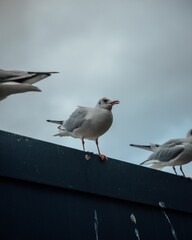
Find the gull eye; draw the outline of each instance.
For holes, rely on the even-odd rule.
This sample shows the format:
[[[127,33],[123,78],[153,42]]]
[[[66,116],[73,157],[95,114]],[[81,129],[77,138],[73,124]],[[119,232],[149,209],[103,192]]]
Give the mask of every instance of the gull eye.
[[[105,103],[109,102],[108,101],[108,99],[104,98],[103,101]]]

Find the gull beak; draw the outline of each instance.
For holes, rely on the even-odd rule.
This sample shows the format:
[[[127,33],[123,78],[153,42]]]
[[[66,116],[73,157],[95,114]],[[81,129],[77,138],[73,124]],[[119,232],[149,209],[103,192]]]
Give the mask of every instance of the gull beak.
[[[112,106],[116,104],[119,104],[121,102],[118,100],[115,100],[111,101],[111,104]]]

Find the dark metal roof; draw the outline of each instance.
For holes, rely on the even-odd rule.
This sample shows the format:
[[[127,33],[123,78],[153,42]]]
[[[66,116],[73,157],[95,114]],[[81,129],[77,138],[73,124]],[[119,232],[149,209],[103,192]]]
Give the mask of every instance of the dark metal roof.
[[[81,239],[115,239],[116,233],[112,234],[113,238],[108,238],[110,234],[115,231],[124,234],[125,238],[118,238],[122,240],[133,234],[133,239],[137,239],[138,221],[143,232],[147,237],[154,236],[151,238],[140,238],[143,239],[165,239],[165,234],[170,234],[171,237],[167,239],[177,239],[178,235],[185,231],[186,238],[182,235],[183,239],[192,239],[192,233],[189,228],[192,224],[192,183],[190,179],[132,164],[118,160],[112,159],[105,161],[101,161],[97,155],[92,154],[89,162],[85,158],[85,152],[11,133],[0,131],[0,144],[1,148],[0,155],[0,195],[5,194],[5,198],[0,198],[1,210],[10,212],[11,206],[21,209],[21,203],[27,215],[40,212],[39,221],[45,221],[45,225],[51,227],[52,221],[45,212],[53,218],[56,214],[67,215],[68,222],[78,221],[81,226],[84,220],[79,219],[80,216],[92,217],[92,230],[87,229],[87,236],[84,231]],[[97,224],[101,225],[101,220],[108,225],[103,233],[107,237],[99,238],[97,235]],[[70,231],[70,224],[68,223],[66,231],[65,239],[76,239],[71,236],[76,234]],[[116,229],[112,226],[116,223],[127,225],[131,230],[126,233],[122,230],[123,226],[119,225],[119,229]],[[162,222],[163,220],[167,229],[168,233],[163,233],[158,227]],[[9,218],[13,217],[12,222],[17,221],[13,216],[14,210],[12,208],[12,213],[8,214]],[[178,227],[176,230],[170,219],[170,215]],[[38,205],[38,200],[41,207],[37,206],[36,211],[32,200]],[[26,218],[24,211],[18,218]],[[48,239],[54,239],[55,235],[52,233]],[[31,197],[26,199],[25,192]],[[177,231],[177,237],[174,237],[174,231]],[[14,199],[18,194],[18,202]],[[27,203],[30,207],[31,211],[26,207]],[[0,232],[0,239],[7,239],[2,237]],[[91,208],[91,214],[87,209]],[[49,209],[52,204],[53,210]],[[137,219],[136,224],[133,218]],[[107,213],[103,214],[107,208]],[[23,193],[20,188],[22,185]],[[100,225],[99,232],[102,230]],[[58,199],[61,196],[62,201]],[[42,210],[45,215],[42,216]],[[127,223],[124,222],[127,217]],[[44,193],[46,196],[42,197]]]

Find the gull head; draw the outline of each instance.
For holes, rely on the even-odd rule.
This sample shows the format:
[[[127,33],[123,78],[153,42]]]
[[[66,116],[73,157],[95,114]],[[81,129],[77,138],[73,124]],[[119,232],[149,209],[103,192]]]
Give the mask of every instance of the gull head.
[[[110,110],[112,109],[113,105],[121,103],[117,100],[112,100],[108,98],[104,97],[102,98],[98,101],[98,102],[96,106],[97,107]]]
[[[191,129],[189,130],[188,131],[186,137],[189,138],[187,137],[192,137],[192,129]]]

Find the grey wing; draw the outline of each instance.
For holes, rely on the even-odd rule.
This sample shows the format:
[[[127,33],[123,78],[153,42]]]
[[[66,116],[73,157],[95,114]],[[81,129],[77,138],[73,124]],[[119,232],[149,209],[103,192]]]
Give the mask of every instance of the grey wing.
[[[130,146],[135,147],[149,151],[155,151],[153,150],[161,145],[158,144],[145,145],[133,144],[129,144]]]
[[[166,142],[161,145],[163,147],[173,147],[177,145],[181,145],[183,143],[184,139],[182,138],[180,139],[172,139]]]
[[[1,69],[0,70],[0,81],[1,83],[6,82],[12,82],[14,81],[20,83],[28,83],[32,84],[41,80],[49,76],[53,73],[57,73],[55,72],[34,72],[16,71],[9,71]]]
[[[147,160],[147,161],[152,160],[156,160],[164,162],[167,162],[175,158],[184,151],[185,147],[181,145],[177,145],[177,146],[172,147],[168,148],[170,147],[165,147],[159,148],[151,154]]]
[[[64,127],[65,127],[67,131],[72,132],[76,129],[78,128],[84,123],[86,115],[87,115],[88,109],[89,108],[83,107],[78,107],[70,116],[68,120],[66,120],[65,124],[64,122]]]
[[[23,71],[11,71],[0,69],[0,81],[3,82],[7,82],[12,81],[23,82],[28,76],[29,78],[29,74],[27,72]]]

